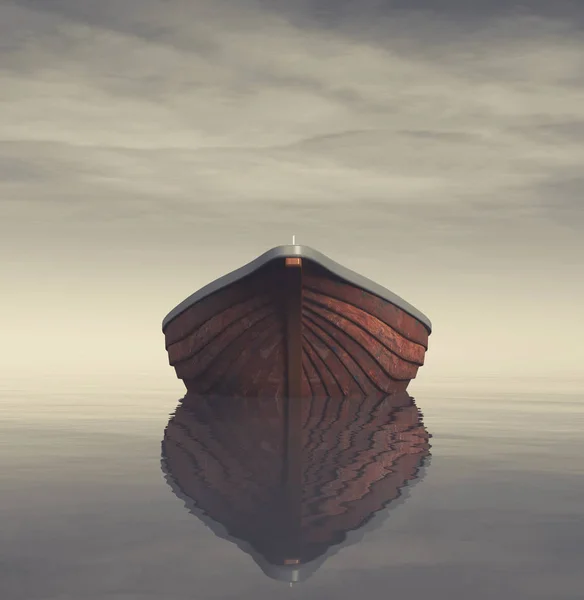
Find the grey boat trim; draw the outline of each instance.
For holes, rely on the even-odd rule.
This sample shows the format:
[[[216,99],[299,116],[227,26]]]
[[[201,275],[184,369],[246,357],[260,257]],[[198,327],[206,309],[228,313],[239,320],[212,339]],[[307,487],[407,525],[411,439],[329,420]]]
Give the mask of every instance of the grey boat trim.
[[[310,247],[301,245],[283,245],[271,249],[245,265],[215,280],[197,291],[176,306],[164,319],[162,323],[162,331],[175,318],[194,304],[221,289],[226,287],[251,274],[273,260],[290,257],[298,257],[306,259],[317,264],[344,281],[371,293],[393,304],[423,324],[430,334],[432,330],[432,326],[428,317],[400,297],[380,285],[357,273],[337,263],[318,251]]]

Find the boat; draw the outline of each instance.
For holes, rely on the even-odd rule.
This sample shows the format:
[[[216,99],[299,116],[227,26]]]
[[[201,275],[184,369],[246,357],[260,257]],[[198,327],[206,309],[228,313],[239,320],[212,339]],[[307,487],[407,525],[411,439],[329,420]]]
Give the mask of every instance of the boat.
[[[177,305],[164,319],[162,325],[169,362],[188,390],[197,394],[234,395],[241,397],[333,397],[382,396],[405,389],[423,364],[432,325],[425,315],[391,291],[335,262],[312,247],[294,244],[274,247],[242,267],[208,284]]]
[[[161,469],[171,490],[183,503],[185,508],[220,538],[236,545],[252,559],[266,576],[290,584],[306,581],[330,558],[348,546],[358,544],[368,532],[384,523],[392,510],[408,498],[414,484],[421,482],[430,462],[430,437],[414,400],[407,392],[398,392],[382,398],[286,398],[279,399],[200,396],[188,393],[170,418],[161,443]],[[289,405],[301,406],[290,419]]]

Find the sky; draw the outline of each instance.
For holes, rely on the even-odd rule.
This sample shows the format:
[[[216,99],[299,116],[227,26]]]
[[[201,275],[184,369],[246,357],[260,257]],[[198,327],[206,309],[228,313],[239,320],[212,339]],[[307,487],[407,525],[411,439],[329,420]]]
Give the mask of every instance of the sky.
[[[165,314],[196,289],[273,247],[296,239],[389,288],[428,315],[434,327],[426,362],[417,380],[431,386],[443,379],[485,378],[495,383],[518,376],[533,383],[551,377],[581,381],[584,244],[584,3],[535,1],[515,6],[501,0],[324,1],[246,0],[0,0],[0,275],[2,300],[0,361],[10,374],[34,380],[75,372],[82,379],[135,376],[175,377],[167,362],[160,325]]]

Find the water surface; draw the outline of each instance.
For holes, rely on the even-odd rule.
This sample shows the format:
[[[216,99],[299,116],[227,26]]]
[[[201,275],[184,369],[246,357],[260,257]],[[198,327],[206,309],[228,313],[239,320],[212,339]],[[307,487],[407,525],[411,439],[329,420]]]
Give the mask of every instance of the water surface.
[[[381,512],[350,543],[329,554],[307,580],[292,587],[265,574],[252,554],[230,537],[220,535],[177,494],[164,471],[164,444],[182,395],[180,388],[140,378],[141,386],[131,389],[126,382],[89,386],[64,380],[33,385],[29,382],[3,382],[0,406],[0,514],[2,521],[0,576],[1,597],[5,600],[255,598],[289,597],[350,599],[364,597],[511,599],[581,599],[584,586],[580,552],[584,544],[584,393],[549,381],[534,391],[518,386],[480,386],[473,381],[432,387],[411,385],[410,391],[423,415],[422,427],[430,436],[430,455],[421,477],[417,471]],[[329,469],[329,487],[318,492],[334,499]],[[268,460],[276,447],[263,446]],[[266,523],[282,523],[266,512]],[[338,458],[348,469],[352,459]],[[183,480],[195,471],[187,465]],[[228,473],[243,473],[241,464]],[[376,474],[383,479],[391,469]]]

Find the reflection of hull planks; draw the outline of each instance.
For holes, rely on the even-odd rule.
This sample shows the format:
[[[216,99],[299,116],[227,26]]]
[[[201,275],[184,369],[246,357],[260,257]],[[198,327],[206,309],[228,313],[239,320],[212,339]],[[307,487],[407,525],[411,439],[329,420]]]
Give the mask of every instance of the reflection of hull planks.
[[[425,316],[400,298],[374,283],[342,267],[316,251],[304,246],[282,246],[269,251],[251,263],[213,282],[177,306],[164,320],[163,326],[170,363],[190,391],[225,395],[281,397],[285,395],[311,397],[381,396],[405,389],[424,361],[431,325]]]
[[[280,579],[293,580],[294,572],[301,579],[310,574],[322,561],[345,545],[353,542],[386,511],[421,474],[420,470],[430,453],[429,436],[413,399],[405,391],[382,398],[337,399],[329,398],[299,399],[299,419],[290,422],[286,415],[287,399],[233,398],[187,395],[167,426],[162,447],[163,467],[173,490],[186,502],[187,506],[216,532],[248,551],[267,574]]]

